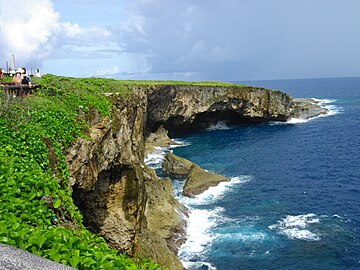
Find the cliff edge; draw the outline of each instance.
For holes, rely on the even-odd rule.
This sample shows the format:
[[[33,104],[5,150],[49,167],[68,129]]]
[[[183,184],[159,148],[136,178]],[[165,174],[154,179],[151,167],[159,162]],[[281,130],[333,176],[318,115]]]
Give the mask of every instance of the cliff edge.
[[[171,136],[207,127],[220,121],[230,124],[262,123],[269,121],[285,121],[301,112],[309,111],[308,107],[296,104],[290,96],[284,93],[261,88],[230,85],[224,86],[171,85],[160,84],[147,86],[127,86],[132,92],[125,95],[107,94],[112,106],[111,117],[91,119],[85,117],[91,126],[88,131],[90,139],[79,138],[70,147],[66,158],[70,176],[69,187],[72,191],[74,201],[84,216],[84,223],[94,232],[104,237],[110,246],[133,256],[150,257],[156,262],[173,270],[184,269],[176,255],[178,247],[186,240],[186,208],[175,200],[172,190],[171,181],[159,179],[153,170],[147,167],[144,162],[145,140],[163,125]]]

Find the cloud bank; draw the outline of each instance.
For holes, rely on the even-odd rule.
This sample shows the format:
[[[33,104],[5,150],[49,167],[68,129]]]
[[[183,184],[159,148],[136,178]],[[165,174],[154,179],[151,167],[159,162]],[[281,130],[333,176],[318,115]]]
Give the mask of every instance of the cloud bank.
[[[16,57],[18,66],[21,66],[30,63],[38,64],[43,59],[48,56],[52,49],[54,42],[54,33],[58,31],[59,27],[59,14],[53,10],[51,1],[44,0],[32,1],[27,1],[15,0],[13,1],[1,1],[0,12],[0,41],[1,39],[0,55],[2,62],[0,65],[3,66],[5,61],[10,59],[10,54],[14,53]]]
[[[136,52],[148,51],[147,60],[152,72],[158,74],[192,73],[196,79],[220,79],[225,80],[293,78],[310,77],[355,76],[360,74],[360,68],[357,64],[360,60],[360,55],[356,48],[360,46],[360,20],[357,14],[360,9],[360,2],[353,0],[346,1],[330,0],[304,0],[300,1],[276,0],[272,1],[260,0],[230,0],[198,1],[187,0],[179,1],[157,0],[150,1],[138,0],[133,5],[133,14],[125,26],[118,28],[117,36],[127,41],[127,51]]]
[[[11,54],[14,53],[16,60],[16,67],[24,66],[33,67],[39,67],[44,59],[51,59],[86,56],[88,57],[95,53],[99,48],[97,45],[99,41],[104,42],[111,38],[111,32],[100,27],[95,26],[84,28],[77,23],[61,22],[59,13],[55,11],[52,1],[48,0],[26,1],[28,0],[14,0],[12,1],[1,1],[0,12],[0,37],[1,43],[0,52],[1,66],[5,66],[6,61],[10,62]],[[94,49],[89,50],[93,45]]]
[[[98,0],[85,1],[81,0],[39,0],[35,1],[19,0],[8,1],[0,0],[0,58],[0,66],[4,66],[5,60],[9,60],[11,51],[15,53],[18,65],[40,65],[44,60],[51,73],[78,76],[111,76],[116,78],[151,79],[220,80],[237,80],[353,76],[359,76],[360,18],[358,14],[360,7],[360,1],[356,0],[341,1],[337,0],[272,0],[215,0],[211,1],[199,0],[110,0],[105,2]],[[78,8],[84,5],[86,9],[80,15]],[[21,12],[14,8],[21,6]]]

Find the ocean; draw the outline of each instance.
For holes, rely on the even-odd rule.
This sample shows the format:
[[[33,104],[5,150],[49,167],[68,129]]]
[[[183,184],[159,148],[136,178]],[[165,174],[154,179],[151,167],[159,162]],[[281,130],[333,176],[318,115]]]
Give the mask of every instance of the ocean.
[[[190,209],[188,233],[188,240],[180,249],[179,256],[186,268],[191,270],[276,269],[360,269],[360,78],[338,78],[332,79],[283,80],[240,82],[246,84],[284,91],[295,97],[312,97],[320,100],[330,111],[329,115],[308,120],[293,119],[286,123],[275,122],[264,124],[230,127],[220,123],[205,130],[178,139],[182,144],[181,148],[163,149],[146,161],[161,175],[160,168],[163,151],[172,151],[177,155],[193,161],[205,169],[231,178],[230,182],[221,184],[192,199],[181,195],[182,181],[173,179],[174,191],[177,199]]]

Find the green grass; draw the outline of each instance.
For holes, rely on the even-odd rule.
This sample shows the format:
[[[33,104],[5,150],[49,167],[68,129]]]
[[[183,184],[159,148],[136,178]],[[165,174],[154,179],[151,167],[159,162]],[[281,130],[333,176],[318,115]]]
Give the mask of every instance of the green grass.
[[[242,85],[236,84],[223,82],[211,81],[187,82],[189,81],[174,81],[162,80],[158,81],[146,80],[121,80],[123,81],[118,81],[125,86],[142,86],[163,85],[182,85],[203,86],[244,86]]]
[[[109,248],[103,238],[96,236],[85,228],[82,223],[82,215],[73,203],[71,195],[67,187],[69,176],[65,161],[65,151],[72,141],[83,135],[82,131],[86,126],[85,122],[78,118],[78,110],[81,105],[85,111],[92,107],[97,109],[104,116],[110,114],[110,103],[103,94],[107,92],[119,92],[125,95],[128,91],[119,81],[102,79],[77,79],[47,75],[42,78],[41,83],[42,87],[37,94],[26,98],[12,98],[4,96],[0,100],[0,243],[11,245],[64,264],[80,269],[157,269],[159,265],[153,264],[148,260],[132,259]],[[45,142],[51,142],[57,161],[55,174],[50,167],[48,152]]]

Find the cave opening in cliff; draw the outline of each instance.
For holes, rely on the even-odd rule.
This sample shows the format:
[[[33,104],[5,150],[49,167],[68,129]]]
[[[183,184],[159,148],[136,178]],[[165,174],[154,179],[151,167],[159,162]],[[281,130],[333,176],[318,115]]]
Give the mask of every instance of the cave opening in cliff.
[[[171,137],[182,136],[189,134],[196,131],[204,130],[210,127],[215,126],[220,123],[229,126],[249,125],[263,123],[269,121],[263,118],[253,117],[246,117],[242,114],[238,112],[229,110],[223,111],[207,112],[201,113],[196,115],[194,119],[191,123],[187,122],[182,122],[179,117],[174,117],[169,119],[164,125],[167,130],[168,130]]]
[[[139,193],[138,182],[135,169],[130,165],[111,166],[108,170],[101,171],[91,187],[78,184],[73,185],[72,199],[84,217],[83,224],[95,233],[99,233],[109,215],[111,215],[112,207],[117,208],[123,208],[125,213],[131,212],[128,208],[133,208],[133,202],[138,200]],[[127,189],[127,194],[121,192],[125,189],[125,185]],[[130,219],[129,217],[125,217],[126,219]]]

